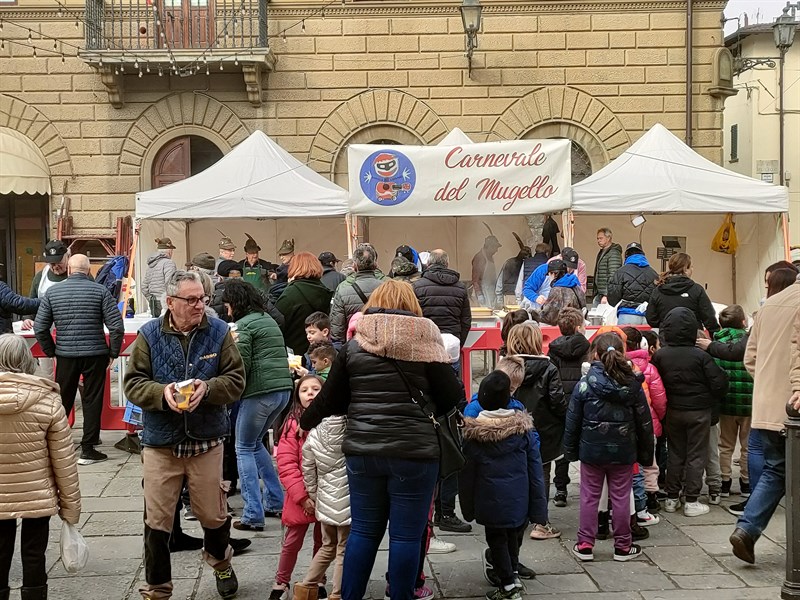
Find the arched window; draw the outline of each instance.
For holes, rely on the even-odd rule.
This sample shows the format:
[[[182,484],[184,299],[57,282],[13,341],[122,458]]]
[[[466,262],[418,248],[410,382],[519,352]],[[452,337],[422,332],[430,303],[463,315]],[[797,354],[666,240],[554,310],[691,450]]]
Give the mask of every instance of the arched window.
[[[408,130],[397,125],[381,124],[365,128],[353,134],[340,148],[335,160],[334,175],[334,182],[345,188],[349,188],[348,179],[347,147],[351,144],[398,145],[417,145],[424,144],[424,141]]]
[[[567,122],[549,122],[535,127],[524,134],[521,139],[569,139],[571,143],[571,172],[573,184],[583,180],[607,164],[607,159],[601,143],[594,135],[587,130],[575,124]]]

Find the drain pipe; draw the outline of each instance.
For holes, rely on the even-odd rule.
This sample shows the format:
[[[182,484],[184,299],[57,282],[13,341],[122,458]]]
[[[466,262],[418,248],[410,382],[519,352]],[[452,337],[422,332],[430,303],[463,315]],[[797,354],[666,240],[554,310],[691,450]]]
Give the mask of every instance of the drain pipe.
[[[693,59],[693,9],[692,0],[687,0],[686,13],[686,90],[685,109],[686,113],[685,118],[685,139],[686,143],[689,147],[693,147],[693,128],[692,124],[693,106],[693,95],[692,91],[693,83],[693,75],[692,71]]]

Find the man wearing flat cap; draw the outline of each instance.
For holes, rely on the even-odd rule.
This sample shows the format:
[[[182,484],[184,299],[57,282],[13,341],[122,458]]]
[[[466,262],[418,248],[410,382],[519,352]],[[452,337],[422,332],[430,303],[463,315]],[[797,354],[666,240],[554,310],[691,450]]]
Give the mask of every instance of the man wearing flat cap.
[[[188,264],[187,262],[187,270],[194,271],[208,275],[214,284],[220,279],[216,272],[216,262],[214,257],[208,252],[203,252],[194,256]]]
[[[157,251],[147,259],[147,270],[145,274],[142,290],[148,301],[151,315],[156,318],[160,316],[162,311],[162,302],[166,295],[166,289],[167,283],[173,274],[177,271],[177,267],[172,258],[175,247],[169,237],[155,239],[157,246]]]

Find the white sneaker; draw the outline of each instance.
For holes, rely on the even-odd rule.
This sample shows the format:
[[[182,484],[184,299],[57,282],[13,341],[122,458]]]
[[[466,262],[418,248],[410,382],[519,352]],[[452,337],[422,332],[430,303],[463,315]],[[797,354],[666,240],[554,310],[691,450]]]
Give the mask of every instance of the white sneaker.
[[[637,524],[643,527],[646,527],[656,525],[660,523],[660,519],[657,515],[651,514],[647,509],[637,512]]]
[[[664,508],[666,512],[671,513],[677,512],[677,511],[681,506],[681,501],[678,499],[673,499],[667,498],[665,501]]]
[[[687,502],[684,507],[684,515],[687,517],[693,517],[700,516],[706,514],[710,511],[710,507],[697,501],[695,502]]]
[[[428,553],[431,554],[443,554],[455,552],[457,548],[455,544],[447,542],[435,537],[432,537],[429,544]]]

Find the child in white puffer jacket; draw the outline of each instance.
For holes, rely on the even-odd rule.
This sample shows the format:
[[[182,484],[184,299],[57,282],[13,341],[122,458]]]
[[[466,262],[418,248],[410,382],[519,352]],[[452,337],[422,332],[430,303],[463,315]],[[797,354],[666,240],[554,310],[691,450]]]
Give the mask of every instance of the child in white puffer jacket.
[[[315,503],[316,517],[322,528],[322,545],[316,554],[302,583],[295,584],[293,597],[297,600],[315,600],[319,585],[323,584],[327,568],[335,561],[331,600],[340,600],[344,554],[351,523],[350,503],[346,464],[342,448],[346,425],[346,416],[332,416],[325,419],[309,433],[302,450],[304,483],[309,496]]]

